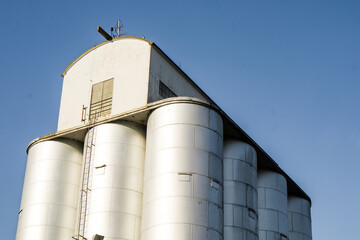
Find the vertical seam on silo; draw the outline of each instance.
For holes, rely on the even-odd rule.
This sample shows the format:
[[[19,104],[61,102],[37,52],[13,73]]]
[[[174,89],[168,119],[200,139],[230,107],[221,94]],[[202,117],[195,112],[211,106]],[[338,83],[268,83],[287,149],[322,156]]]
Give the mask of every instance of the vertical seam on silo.
[[[136,235],[137,227],[136,229],[137,223],[137,217],[135,217],[135,219],[133,223],[133,231],[134,229],[133,234],[133,236],[136,240]]]
[[[195,182],[194,175],[193,177],[191,173],[190,175],[192,182],[192,196],[194,197],[195,196],[194,193],[194,186],[195,188],[194,180]]]
[[[231,179],[233,182],[234,178],[234,161],[235,160],[231,159]]]
[[[193,224],[190,224],[190,236],[191,240],[193,240]]]
[[[264,187],[263,189],[262,187],[264,194],[264,203],[265,207],[264,207],[266,210],[267,206],[267,200],[266,191],[266,187]]]
[[[207,116],[208,120],[208,128],[211,129],[211,120],[210,111],[212,111],[208,108],[207,107],[208,114],[207,112],[208,118]]]
[[[275,211],[277,212],[277,229],[279,233],[280,234],[280,214],[279,211]],[[280,236],[280,240],[281,238],[281,234]]]
[[[48,220],[49,212],[49,204],[46,204],[47,208],[47,214],[46,218],[45,231],[45,235],[46,233]]]
[[[193,148],[196,148],[196,126],[192,125],[193,127]]]
[[[235,213],[234,215],[235,205],[233,204],[231,205],[232,209],[232,226],[236,227],[235,226]]]
[[[210,178],[210,156],[208,152],[207,154],[207,164],[208,162],[207,169],[207,174]]]

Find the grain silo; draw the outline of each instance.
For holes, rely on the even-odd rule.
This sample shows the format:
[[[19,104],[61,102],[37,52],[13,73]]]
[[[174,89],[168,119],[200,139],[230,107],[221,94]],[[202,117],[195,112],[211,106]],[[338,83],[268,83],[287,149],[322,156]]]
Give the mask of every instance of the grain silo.
[[[258,239],[262,240],[289,239],[311,239],[310,198],[276,163],[261,147],[257,144],[175,64],[157,45],[143,38],[133,37],[119,37],[103,42],[86,51],[67,67],[63,74],[63,85],[57,132],[33,140],[28,147],[28,158],[16,239],[21,240],[105,239],[154,240],[164,239],[181,240],[213,240]]]

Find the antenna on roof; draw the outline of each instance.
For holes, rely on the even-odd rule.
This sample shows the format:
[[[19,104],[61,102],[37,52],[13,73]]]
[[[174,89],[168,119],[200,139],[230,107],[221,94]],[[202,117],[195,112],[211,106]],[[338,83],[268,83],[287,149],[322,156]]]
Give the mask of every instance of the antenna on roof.
[[[123,32],[124,25],[122,24],[120,19],[118,19],[116,23],[115,27],[111,27],[111,35],[113,38],[117,38],[127,34],[126,32]]]

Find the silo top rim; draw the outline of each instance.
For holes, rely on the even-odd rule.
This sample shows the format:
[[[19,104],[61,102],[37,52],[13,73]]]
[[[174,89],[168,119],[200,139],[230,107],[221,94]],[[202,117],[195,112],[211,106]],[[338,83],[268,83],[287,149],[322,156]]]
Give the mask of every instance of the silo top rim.
[[[150,45],[151,45],[155,44],[153,42],[148,40],[144,38],[132,36],[123,36],[118,38],[114,38],[110,41],[105,41],[94,46],[83,53],[72,62],[71,62],[61,75],[63,77],[72,66],[83,57],[89,53],[90,52],[101,46],[106,44],[109,43],[120,40],[126,39],[130,39],[141,40],[146,42]]]

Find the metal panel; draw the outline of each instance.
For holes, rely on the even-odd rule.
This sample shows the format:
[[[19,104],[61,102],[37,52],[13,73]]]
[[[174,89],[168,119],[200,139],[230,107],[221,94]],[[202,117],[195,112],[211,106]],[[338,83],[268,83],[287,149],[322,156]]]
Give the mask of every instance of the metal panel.
[[[19,240],[28,240],[33,239],[42,240],[71,239],[75,229],[76,212],[78,201],[78,193],[80,181],[82,154],[82,144],[75,141],[62,139],[41,142],[34,145],[29,149],[23,192],[16,239]]]
[[[266,170],[262,170],[258,172],[258,203],[259,225],[259,240],[268,240],[287,239],[289,235],[288,228],[288,223],[287,218],[288,214],[287,209],[287,189],[286,180],[281,174],[274,172]]]
[[[223,144],[222,137],[222,122],[220,116],[212,110],[200,105],[182,103],[169,105],[156,109],[150,116],[148,121],[146,151],[144,186],[143,213],[141,231],[141,240],[173,239],[182,240],[201,239],[222,239],[223,233],[223,217],[222,198],[223,194],[222,169],[222,148]]]
[[[95,139],[93,163],[93,169],[90,198],[86,238],[91,239],[96,234],[104,236],[107,239],[129,239],[133,240],[140,239],[140,226],[143,184],[143,176],[145,152],[145,128],[135,123],[127,122],[112,123],[103,124],[96,127],[95,135]]]
[[[257,187],[256,154],[255,150],[249,145],[240,141],[234,140],[226,140],[224,144],[224,240],[251,239],[258,240],[257,202]]]
[[[304,240],[302,239],[310,240],[312,239],[311,220],[310,207],[310,203],[306,199],[295,196],[289,196],[288,201],[288,209],[289,231],[289,236],[290,240]]]

